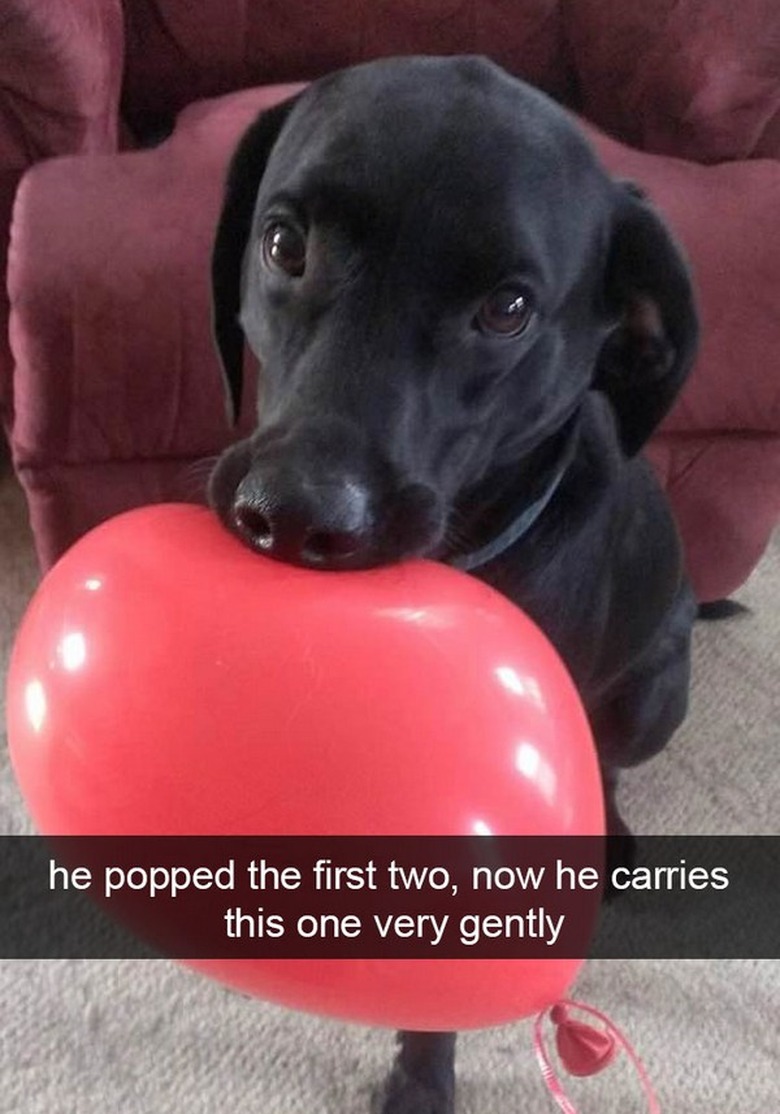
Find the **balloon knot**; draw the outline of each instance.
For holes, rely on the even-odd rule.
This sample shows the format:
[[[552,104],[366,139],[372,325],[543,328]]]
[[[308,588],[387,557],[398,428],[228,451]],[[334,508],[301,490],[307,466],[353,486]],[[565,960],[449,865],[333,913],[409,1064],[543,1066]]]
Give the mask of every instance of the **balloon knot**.
[[[555,1004],[550,1011],[550,1019],[555,1026],[559,1026],[568,1020],[569,1014],[568,1008],[562,1004]]]
[[[556,1028],[555,1038],[558,1054],[561,1062],[569,1074],[582,1077],[599,1073],[612,1063],[617,1053],[617,1044],[613,1035],[609,1031],[572,1019],[566,1007],[562,1005],[556,1005],[551,1009],[550,1018]]]

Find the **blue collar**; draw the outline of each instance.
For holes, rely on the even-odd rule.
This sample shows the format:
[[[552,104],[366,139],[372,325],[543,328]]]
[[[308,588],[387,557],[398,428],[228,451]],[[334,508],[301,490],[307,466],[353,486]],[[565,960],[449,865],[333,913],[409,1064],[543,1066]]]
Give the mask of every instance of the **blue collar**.
[[[550,481],[539,497],[521,511],[498,536],[482,547],[472,552],[456,556],[446,562],[452,567],[463,571],[470,572],[487,564],[504,553],[529,532],[548,506],[559,488],[573,458],[576,441],[576,426],[570,435],[560,464]]]

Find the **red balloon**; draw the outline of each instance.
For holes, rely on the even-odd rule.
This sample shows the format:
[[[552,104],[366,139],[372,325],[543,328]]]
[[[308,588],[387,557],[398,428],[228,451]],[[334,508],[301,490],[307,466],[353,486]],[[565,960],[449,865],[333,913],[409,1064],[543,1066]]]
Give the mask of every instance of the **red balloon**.
[[[34,820],[43,834],[113,835],[602,835],[604,822],[600,775],[587,721],[574,686],[547,638],[517,608],[476,579],[433,562],[414,561],[382,569],[343,573],[302,570],[257,556],[234,539],[205,508],[166,504],[126,513],[100,526],[75,545],[45,577],[26,614],[14,648],[8,682],[8,732],[13,766]],[[231,985],[286,1005],[367,1023],[414,1029],[458,1029],[503,1023],[541,1009],[566,993],[582,960],[238,960],[192,961],[192,965]]]

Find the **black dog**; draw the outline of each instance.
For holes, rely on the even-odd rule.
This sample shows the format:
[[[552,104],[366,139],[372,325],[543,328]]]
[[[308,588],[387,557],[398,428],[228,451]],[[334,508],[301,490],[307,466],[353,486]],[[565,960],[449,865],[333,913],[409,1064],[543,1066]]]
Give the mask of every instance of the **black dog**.
[[[318,568],[357,569],[420,554],[469,569],[517,603],[547,632],[575,679],[591,721],[604,772],[610,831],[625,833],[614,799],[616,769],[646,760],[664,746],[686,713],[694,600],[683,574],[679,541],[667,504],[639,450],[668,410],[691,367],[698,326],[687,268],[663,224],[636,189],[609,179],[569,116],[550,100],[482,59],[407,58],[381,61],[337,73],[261,116],[245,135],[232,162],[213,258],[215,330],[234,415],[240,407],[244,337],[262,365],[257,431],[222,455],[210,480],[210,500],[228,527],[263,554]],[[437,1114],[453,1109],[454,1035],[405,1033],[384,1103],[391,1114]]]

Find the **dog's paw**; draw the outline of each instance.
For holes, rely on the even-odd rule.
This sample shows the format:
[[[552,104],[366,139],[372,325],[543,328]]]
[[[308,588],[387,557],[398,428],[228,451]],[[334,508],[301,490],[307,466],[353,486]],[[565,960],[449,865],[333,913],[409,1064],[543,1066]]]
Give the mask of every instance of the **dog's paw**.
[[[751,609],[735,600],[726,598],[699,604],[697,611],[697,618],[704,621],[718,621],[739,616],[752,615]]]
[[[375,1093],[372,1104],[372,1114],[454,1114],[454,1087],[439,1088],[423,1082],[411,1076],[397,1065],[390,1074],[383,1087]]]

